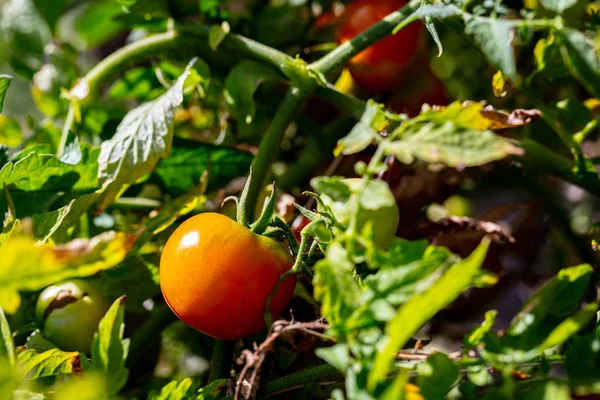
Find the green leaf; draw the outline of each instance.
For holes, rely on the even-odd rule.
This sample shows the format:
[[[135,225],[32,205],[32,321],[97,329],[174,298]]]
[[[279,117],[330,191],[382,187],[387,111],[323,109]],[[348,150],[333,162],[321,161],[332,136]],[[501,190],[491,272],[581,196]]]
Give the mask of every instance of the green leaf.
[[[600,377],[600,339],[591,334],[582,337],[577,336],[572,340],[566,353],[565,367],[571,382],[574,385],[585,385],[596,384]]]
[[[15,351],[13,339],[10,328],[2,307],[0,307],[0,360],[7,360],[10,365],[13,365],[15,361]]]
[[[379,269],[379,271],[363,279],[363,285],[370,290],[365,294],[364,298],[383,299],[396,308],[407,301],[415,295],[423,292],[431,287],[439,277],[439,273],[458,259],[445,248],[432,246],[422,247],[427,244],[423,242],[410,242],[399,239],[393,242],[387,252],[375,248],[373,252],[367,250],[366,259],[367,265],[372,269]]]
[[[319,348],[315,350],[316,355],[324,360],[329,364],[333,366],[342,372],[347,371],[351,364],[351,359],[349,350],[348,345],[341,343],[328,347]]]
[[[208,191],[223,187],[234,179],[247,174],[253,158],[251,153],[231,148],[198,143],[181,139],[176,139],[171,154],[167,159],[160,161],[154,172],[168,193],[175,196],[183,195],[191,188],[197,185],[204,172],[208,171]]]
[[[90,276],[102,270],[114,267],[124,259],[131,245],[131,238],[122,233],[106,232],[91,239],[77,239],[65,245],[56,246],[48,245],[37,245],[34,239],[24,235],[14,234],[0,248],[0,258],[3,262],[0,266],[0,305],[8,313],[15,313],[20,303],[19,291],[36,291],[52,284],[69,278]]]
[[[320,261],[315,265],[314,290],[314,294],[316,299],[321,302],[321,313],[329,322],[334,330],[339,326],[343,331],[344,323],[346,320],[360,304],[361,291],[359,285],[353,278],[352,273],[354,266],[350,261],[346,250],[338,243],[333,243],[328,249],[326,259]]]
[[[418,375],[417,384],[420,388],[422,396],[428,400],[439,400],[444,399],[447,393],[458,378],[459,374],[459,368],[448,356],[442,353],[435,353],[428,356],[426,362],[418,364],[417,369]]]
[[[386,334],[388,338],[384,346],[376,356],[373,368],[369,373],[368,380],[368,388],[373,391],[379,383],[385,379],[392,365],[393,360],[398,350],[402,348],[415,332],[419,329],[439,311],[454,301],[462,292],[468,288],[479,273],[481,265],[485,258],[490,242],[486,237],[474,252],[467,258],[458,262],[451,267],[434,283],[432,287],[423,293],[413,297],[400,308],[395,316],[386,326]]]
[[[561,52],[565,65],[570,72],[589,93],[596,98],[600,98],[600,61],[596,53],[596,48],[593,41],[580,32],[572,29],[564,29],[556,32],[556,36],[561,44]]]
[[[0,75],[0,112],[2,112],[3,108],[3,106],[6,94],[7,91],[13,78],[11,76],[5,75]]]
[[[232,69],[225,82],[227,101],[231,108],[233,114],[240,123],[251,124],[256,114],[256,107],[253,98],[254,94],[262,83],[270,81],[282,81],[282,78],[277,71],[263,64],[252,61],[242,61]]]
[[[544,381],[533,382],[531,386],[518,396],[519,400],[572,400],[571,391],[568,385],[563,382],[551,380]]]
[[[563,14],[564,11],[572,7],[576,4],[578,0],[540,0],[541,5],[546,9],[556,12],[558,14]]]
[[[30,350],[35,350],[39,353],[58,348],[52,343],[44,338],[40,330],[37,329],[31,333],[27,338],[25,345],[26,348]]]
[[[498,312],[495,309],[490,311],[486,312],[484,322],[479,326],[474,329],[469,335],[465,337],[465,341],[464,345],[465,349],[472,349],[483,343],[485,337],[491,329],[495,323]]]
[[[118,21],[117,17],[122,14],[122,8],[116,5],[114,0],[97,0],[95,1],[82,3],[70,8],[62,17],[58,22],[57,31],[58,39],[62,41],[70,44],[79,50],[89,50],[99,46],[120,34],[127,29],[126,25]]]
[[[62,162],[71,165],[76,165],[81,162],[83,155],[81,146],[78,139],[77,135],[71,131],[68,132],[63,155],[60,160]]]
[[[92,366],[92,371],[97,371],[103,373],[107,378],[109,390],[109,394],[116,394],[122,389],[126,382],[129,374],[128,369],[124,367],[128,351],[129,343],[129,339],[123,339],[125,306],[125,297],[120,297],[115,301],[99,324],[98,332],[94,336],[91,350]]]
[[[539,348],[541,353],[542,352],[547,349],[560,345],[565,342],[574,335],[589,324],[596,316],[596,312],[598,308],[598,303],[590,303],[573,315],[567,318],[556,327],[546,338]]]
[[[23,142],[21,127],[19,123],[14,119],[8,116],[0,115],[0,145],[5,145],[9,147],[17,147]]]
[[[474,129],[459,128],[453,122],[448,122],[440,126],[433,123],[419,124],[415,129],[404,134],[401,140],[385,144],[386,153],[394,156],[404,163],[409,164],[418,159],[432,163],[443,163],[452,167],[465,167],[482,165],[494,161],[502,159],[510,155],[521,153],[520,149],[505,139],[488,130],[483,131]]]
[[[387,124],[387,120],[382,105],[370,99],[360,121],[354,127],[347,136],[339,140],[334,153],[337,156],[341,154],[347,155],[357,153],[367,148],[373,142],[380,131],[384,129]]]
[[[40,14],[44,19],[47,23],[51,31],[55,31],[56,24],[71,2],[71,0],[54,0],[50,2],[45,0],[34,0],[36,8]]]
[[[79,222],[82,215],[89,210],[101,195],[101,191],[89,194],[80,196],[73,200],[67,205],[54,211],[40,214],[36,214],[31,217],[34,230],[34,237],[39,240],[39,243],[45,243],[48,239],[52,238],[55,243],[64,243],[68,240],[69,234],[69,230]]]
[[[476,17],[466,22],[466,33],[473,35],[474,39],[490,62],[503,72],[512,82],[519,82],[512,45],[513,33],[515,26],[515,22],[510,20]]]
[[[6,41],[3,50],[7,51],[9,62],[16,73],[30,80],[35,72],[40,69],[43,64],[43,54],[44,48],[50,40],[50,31],[46,23],[38,12],[32,0],[9,0],[4,3],[0,12],[0,28]]]
[[[180,381],[171,381],[161,389],[159,393],[151,393],[148,398],[148,400],[195,400],[197,396],[197,390],[194,384],[194,382],[191,378],[187,378]]]
[[[230,32],[230,25],[225,21],[218,25],[213,25],[209,32],[209,45],[215,52],[220,44]]]
[[[524,304],[520,313],[515,316],[507,333],[508,336],[521,336],[534,325],[538,325],[549,314],[556,316],[563,316],[575,311],[579,304],[581,298],[588,286],[593,270],[590,265],[585,264],[579,266],[567,268],[562,270],[551,280],[541,288]],[[523,340],[523,336],[519,339]]]
[[[211,382],[206,386],[202,388],[198,391],[198,395],[196,400],[216,400],[223,399],[224,393],[228,385],[228,379],[219,379]]]
[[[105,190],[100,198],[98,207],[103,210],[122,194],[131,184],[144,175],[150,173],[161,158],[166,158],[170,155],[173,136],[173,125],[174,111],[183,101],[186,88],[193,87],[200,79],[193,69],[191,64],[166,93],[154,101],[143,104],[128,113],[118,127],[113,138],[102,143],[98,160],[99,168],[98,172],[100,181],[106,185]]]
[[[83,191],[98,188],[97,164],[92,161],[98,154],[98,149],[87,147],[82,147],[82,162],[76,165],[67,164],[59,160],[54,155],[44,154],[40,155],[35,152],[30,153],[17,161],[12,161],[4,165],[0,171],[0,185],[6,185],[12,188],[24,191],[48,190],[61,191],[72,190]]]
[[[39,353],[35,350],[26,350],[20,353],[17,357],[17,368],[23,379],[35,379],[65,374],[78,373],[82,371],[80,361],[80,354],[77,352],[64,352],[58,349],[53,349]]]

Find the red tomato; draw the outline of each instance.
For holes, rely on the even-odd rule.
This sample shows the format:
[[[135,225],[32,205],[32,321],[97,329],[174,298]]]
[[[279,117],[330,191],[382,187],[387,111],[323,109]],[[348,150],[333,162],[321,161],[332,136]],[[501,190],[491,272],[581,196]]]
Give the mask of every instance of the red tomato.
[[[393,94],[386,103],[390,110],[399,113],[405,113],[412,117],[419,114],[424,104],[442,106],[448,105],[449,101],[444,83],[432,72],[428,71],[410,84],[403,87]]]
[[[416,22],[406,27],[396,34],[383,39],[354,57],[350,62],[348,67],[357,85],[366,90],[373,92],[383,92],[392,90],[402,81],[403,75],[413,60],[423,42],[423,26],[421,22]],[[342,17],[343,24],[338,35],[338,42],[343,43],[350,40],[363,31],[380,21],[386,16],[404,6],[407,2],[403,0],[356,0],[349,4]]]
[[[265,328],[264,316],[266,301],[281,276],[293,266],[293,260],[289,252],[279,243],[274,240],[254,233],[224,215],[213,213],[204,213],[191,218],[178,227],[166,243],[161,256],[160,267],[160,282],[163,295],[173,311],[182,321],[199,331],[219,339],[237,340],[256,333]],[[275,318],[281,314],[292,297],[296,278],[290,275],[282,284],[270,303],[270,310]]]

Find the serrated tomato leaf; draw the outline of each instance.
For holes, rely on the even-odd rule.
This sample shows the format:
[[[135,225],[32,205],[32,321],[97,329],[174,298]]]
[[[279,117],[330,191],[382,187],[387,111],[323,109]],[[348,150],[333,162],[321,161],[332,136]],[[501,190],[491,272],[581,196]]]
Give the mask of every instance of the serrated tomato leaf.
[[[132,184],[142,176],[151,172],[161,158],[166,158],[170,155],[173,136],[173,121],[175,108],[183,102],[185,90],[196,85],[200,80],[191,63],[185,71],[165,94],[153,101],[144,104],[130,111],[119,125],[113,138],[102,143],[98,162],[99,166],[98,173],[100,182],[105,185],[105,189],[99,201],[98,208],[102,210],[113,202]]]
[[[35,350],[26,350],[18,354],[16,367],[23,379],[36,379],[58,375],[78,373],[82,372],[80,357],[80,353],[76,352],[65,352],[58,349],[52,349],[40,353]]]

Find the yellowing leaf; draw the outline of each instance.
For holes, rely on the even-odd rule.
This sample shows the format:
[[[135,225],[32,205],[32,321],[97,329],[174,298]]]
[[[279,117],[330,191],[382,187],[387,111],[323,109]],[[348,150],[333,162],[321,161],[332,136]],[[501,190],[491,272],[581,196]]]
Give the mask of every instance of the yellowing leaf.
[[[69,278],[90,276],[100,271],[114,267],[125,258],[135,238],[124,234],[125,233],[106,232],[91,239],[76,239],[65,245],[53,246],[48,244],[38,245],[35,239],[24,234],[12,235],[0,249],[0,306],[4,308],[7,313],[14,313],[20,305],[19,291],[33,291],[41,289],[49,285]]]

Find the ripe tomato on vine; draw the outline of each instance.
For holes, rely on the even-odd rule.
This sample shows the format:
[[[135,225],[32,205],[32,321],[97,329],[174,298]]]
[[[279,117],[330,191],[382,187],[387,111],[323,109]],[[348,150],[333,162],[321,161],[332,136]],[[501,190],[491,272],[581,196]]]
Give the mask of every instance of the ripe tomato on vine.
[[[166,243],[161,256],[160,269],[160,279],[162,292],[169,306],[182,321],[199,331],[219,339],[236,340],[255,334],[266,327],[264,317],[267,300],[282,275],[292,267],[293,260],[289,252],[275,240],[254,233],[224,215],[213,213],[204,213],[189,219],[177,228]],[[296,277],[290,276],[284,280],[270,302],[270,313],[276,317],[281,314],[293,295]]]
[[[383,92],[390,91],[399,85],[404,79],[404,74],[417,54],[424,41],[424,30],[421,22],[415,22],[395,34],[384,39],[358,54],[349,62],[348,67],[356,84],[360,87],[371,92]],[[364,0],[357,0],[350,3],[341,18],[342,25],[337,35],[337,42],[343,43],[351,40],[357,35],[383,19],[387,15],[401,8],[406,4],[406,0],[382,0],[378,1]]]

